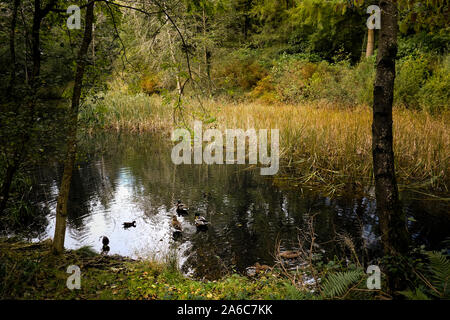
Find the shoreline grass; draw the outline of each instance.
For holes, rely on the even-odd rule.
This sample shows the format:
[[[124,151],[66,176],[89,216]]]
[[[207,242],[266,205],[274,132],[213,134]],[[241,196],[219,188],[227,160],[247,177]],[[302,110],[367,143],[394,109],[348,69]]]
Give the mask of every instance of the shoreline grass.
[[[287,279],[275,274],[265,274],[258,277],[250,278],[236,274],[231,274],[221,279],[213,281],[204,281],[186,278],[181,272],[169,265],[148,260],[133,260],[116,255],[110,256],[103,256],[84,247],[77,250],[66,250],[62,256],[55,256],[50,252],[51,244],[49,240],[38,243],[32,243],[4,241],[0,239],[0,279],[0,299],[74,299],[79,300],[89,299],[100,300],[104,299],[161,300],[229,300],[244,299],[248,300],[271,299],[312,299],[321,297],[314,297],[313,293],[306,290],[300,290]],[[65,272],[69,265],[76,265],[80,267],[81,273],[80,290],[69,290],[66,285],[67,278],[71,275]]]
[[[56,256],[51,251],[51,240],[34,243],[23,242],[17,239],[0,238],[0,299],[31,300],[74,300],[221,300],[290,300],[361,299],[392,299],[390,295],[382,290],[367,290],[365,280],[367,276],[363,268],[356,259],[349,266],[343,260],[339,261],[332,260],[325,264],[310,264],[295,271],[288,271],[276,265],[268,270],[255,270],[253,277],[232,273],[213,281],[191,279],[182,274],[173,264],[148,260],[134,260],[118,255],[107,256],[96,253],[88,247],[83,247],[77,250],[66,250],[63,254]],[[411,283],[413,289],[400,293],[409,299],[448,299],[445,275],[449,273],[447,256],[443,253],[422,251],[419,259],[421,271],[426,273],[426,277]],[[80,289],[70,290],[67,286],[68,277],[67,268],[72,265],[78,266],[80,270]],[[385,287],[385,275],[382,274],[382,287]],[[444,273],[444,280],[440,281],[439,274]],[[423,280],[428,288],[419,285]],[[309,282],[312,275],[317,281]],[[311,250],[307,255],[313,254]],[[427,262],[423,265],[424,258]]]
[[[292,180],[293,185],[309,185],[319,187],[331,193],[341,190],[350,184],[360,188],[372,184],[371,126],[372,118],[371,108],[364,106],[342,108],[325,101],[299,105],[261,103],[256,101],[232,103],[222,101],[204,100],[201,106],[194,100],[187,100],[185,111],[187,119],[205,119],[216,118],[214,122],[207,124],[223,130],[227,128],[276,128],[280,129],[280,168],[281,178]],[[396,158],[396,170],[399,185],[404,188],[428,189],[443,193],[448,192],[450,141],[450,130],[446,124],[450,123],[450,111],[433,116],[426,112],[410,110],[398,107],[393,110],[394,128],[394,150]],[[172,115],[172,108],[164,103],[160,97],[140,94],[133,96],[117,93],[107,92],[100,103],[88,105],[81,117],[90,127],[135,132],[158,132],[168,135],[173,128]]]

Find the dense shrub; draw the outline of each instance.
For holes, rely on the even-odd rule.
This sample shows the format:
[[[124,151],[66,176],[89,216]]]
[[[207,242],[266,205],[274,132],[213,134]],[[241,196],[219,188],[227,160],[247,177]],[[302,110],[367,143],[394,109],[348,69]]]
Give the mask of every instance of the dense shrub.
[[[430,72],[429,59],[423,55],[416,58],[409,56],[399,61],[397,65],[397,73],[395,83],[395,90],[394,103],[398,105],[402,105],[408,108],[418,108],[418,93],[420,89],[424,84]]]
[[[243,92],[248,91],[255,87],[260,80],[267,76],[267,71],[263,66],[261,62],[256,59],[255,55],[245,50],[240,50],[226,58],[224,63],[217,65],[213,68],[217,86],[220,88],[227,90],[228,93],[232,93],[235,91]]]
[[[297,55],[282,55],[273,64],[268,75],[260,79],[252,89],[250,96],[264,102],[270,103],[274,102],[297,103],[308,101],[323,100],[343,106],[372,105],[373,101],[373,84],[375,77],[375,56],[363,60],[356,65],[352,65],[346,60],[334,63],[324,61],[318,62],[311,62],[305,57]],[[397,73],[395,83],[394,104],[411,109],[425,110],[431,113],[436,113],[448,110],[450,97],[450,56],[440,57],[434,54],[423,54],[417,55],[409,55],[397,61]]]
[[[433,74],[428,79],[424,86],[420,89],[418,98],[421,109],[423,109],[431,113],[436,113],[450,110],[449,109],[450,93],[450,56],[447,55],[441,64],[437,66]]]
[[[280,101],[290,103],[298,103],[303,101],[324,99],[334,103],[349,105],[366,104],[370,104],[372,100],[372,96],[374,72],[374,64],[373,58],[364,60],[355,66],[351,66],[348,61],[343,61],[333,64],[323,61],[318,63],[307,60],[302,57],[282,55],[281,58],[275,61],[269,76],[261,80],[253,90],[251,96],[261,98],[264,96],[275,97]]]
[[[140,82],[140,86],[142,91],[145,93],[150,95],[155,93],[159,93],[160,92],[162,88],[160,83],[161,81],[159,76],[155,74],[151,74],[153,75],[147,75],[143,76]]]
[[[417,56],[411,55],[400,60],[398,64],[395,88],[395,98],[394,103],[397,105],[402,105],[408,108],[425,110],[431,113],[435,113],[448,110],[449,106],[450,90],[450,60],[449,56],[441,57],[431,54],[423,55]]]

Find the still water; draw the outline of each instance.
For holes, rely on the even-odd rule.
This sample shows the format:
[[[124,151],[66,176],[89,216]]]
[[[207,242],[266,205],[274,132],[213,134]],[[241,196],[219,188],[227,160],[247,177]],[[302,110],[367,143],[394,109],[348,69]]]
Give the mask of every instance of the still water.
[[[281,189],[274,184],[273,178],[260,175],[260,170],[242,165],[174,165],[171,160],[171,143],[166,139],[155,135],[103,134],[84,138],[80,145],[80,158],[72,181],[65,246],[71,250],[90,245],[96,252],[101,250],[101,236],[107,236],[110,240],[110,254],[118,254],[136,258],[163,259],[169,255],[176,255],[181,268],[185,273],[197,278],[215,279],[230,271],[245,272],[246,268],[256,263],[274,265],[274,250],[279,243],[282,250],[295,250],[299,247],[298,236],[305,227],[311,216],[315,215],[315,232],[317,236],[318,250],[326,256],[341,256],[348,250],[336,242],[337,234],[345,234],[353,239],[358,253],[366,262],[377,255],[380,246],[377,219],[375,212],[376,202],[369,196],[330,199],[306,188]],[[403,206],[407,213],[410,233],[416,242],[434,249],[442,247],[442,241],[449,237],[450,223],[448,202],[417,199],[417,195],[402,192]],[[36,201],[42,212],[43,219],[30,230],[30,237],[36,240],[52,237],[54,231],[56,202],[58,186],[62,173],[62,164],[53,164],[36,170]],[[179,198],[190,208],[189,216],[179,218],[183,228],[183,237],[174,239],[170,221],[175,212],[175,203]],[[194,214],[197,210],[212,223],[206,232],[197,232],[194,223]],[[136,226],[124,230],[121,223],[136,221]]]

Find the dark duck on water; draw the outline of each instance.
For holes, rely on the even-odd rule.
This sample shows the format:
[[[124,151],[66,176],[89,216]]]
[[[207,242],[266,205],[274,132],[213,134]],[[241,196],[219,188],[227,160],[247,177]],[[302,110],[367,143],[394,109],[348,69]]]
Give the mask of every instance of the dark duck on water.
[[[102,252],[100,253],[104,254],[108,254],[109,250],[110,252],[110,247],[108,246],[109,244],[109,238],[105,236],[102,237],[102,242],[103,246],[102,247]]]
[[[177,203],[176,207],[176,211],[178,215],[179,216],[183,216],[188,215],[188,208],[185,208],[185,205],[181,203],[181,200],[178,200]]]
[[[123,224],[123,228],[126,229],[130,228],[131,227],[136,227],[136,221],[131,221],[133,222],[124,222]]]

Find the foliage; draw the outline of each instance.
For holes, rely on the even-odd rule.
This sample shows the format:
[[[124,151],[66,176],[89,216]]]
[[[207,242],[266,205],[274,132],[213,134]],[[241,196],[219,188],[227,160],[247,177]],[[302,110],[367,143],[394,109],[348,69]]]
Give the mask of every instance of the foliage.
[[[327,298],[334,298],[339,297],[345,294],[348,290],[350,286],[355,284],[363,278],[364,272],[360,269],[352,270],[344,272],[337,272],[329,275],[326,279],[323,285],[322,294]]]
[[[305,299],[314,297],[311,293],[299,290],[287,280],[275,274],[264,275],[256,279],[250,279],[242,275],[232,274],[216,281],[202,281],[186,278],[175,268],[163,263],[151,261],[131,261],[118,256],[102,256],[95,254],[88,248],[83,248],[73,251],[66,251],[62,257],[57,258],[49,252],[51,242],[46,242],[30,244],[8,240],[0,242],[0,276],[3,280],[0,284],[0,298],[19,299],[134,299],[269,299]],[[69,290],[66,286],[67,274],[65,269],[70,263],[82,267],[83,278],[80,290]]]
[[[413,300],[447,299],[450,299],[450,291],[449,287],[450,277],[450,261],[448,255],[441,252],[433,251],[422,251],[422,259],[417,259],[413,261],[414,265],[414,273],[416,276],[409,289],[399,293],[407,298]]]
[[[83,247],[77,250],[68,250],[59,258],[50,253],[51,240],[37,243],[25,243],[13,238],[0,240],[0,276],[3,280],[0,284],[0,298],[5,299],[159,299],[167,300],[174,299],[192,300],[217,299],[243,299],[247,300],[264,299],[293,299],[297,300],[312,299],[375,299],[381,297],[382,290],[366,290],[366,276],[362,268],[351,264],[349,266],[332,260],[326,264],[315,262],[315,269],[324,280],[317,283],[319,290],[315,292],[286,276],[286,274],[275,268],[269,272],[262,272],[251,278],[237,274],[229,274],[218,280],[206,281],[191,279],[181,274],[177,267],[177,261],[168,256],[165,262],[150,260],[135,261],[118,256],[101,256],[88,247]],[[416,259],[414,263],[417,273],[423,273],[418,283],[412,283],[413,288],[400,293],[409,299],[427,300],[433,298],[449,299],[448,285],[450,274],[450,264],[447,256],[438,252],[421,252],[428,258],[424,260]],[[81,267],[83,276],[81,290],[69,290],[66,286],[67,275],[66,267],[72,263]],[[300,279],[305,275],[299,274],[296,278]]]
[[[410,56],[404,58],[401,60],[397,69],[397,73],[395,83],[395,95],[394,99],[396,104],[401,104],[408,108],[418,107],[417,94],[427,78],[429,71],[429,63],[427,58],[423,56],[416,58]]]
[[[431,291],[433,295],[439,298],[443,298],[450,299],[450,261],[448,257],[439,252],[427,252],[430,263],[429,267],[432,275],[431,278],[431,283],[435,290]]]
[[[84,105],[80,111],[80,122],[87,130],[94,129],[110,128],[117,130],[125,129],[131,131],[151,131],[166,130],[171,126],[170,119],[172,112],[170,106],[162,105],[160,97],[149,97],[145,94],[141,93],[135,95],[131,95],[110,91],[106,93],[100,93],[87,99]]]
[[[436,66],[432,75],[428,78],[426,82],[420,90],[418,94],[418,98],[421,109],[425,110],[432,114],[438,114],[449,110],[450,106],[450,55],[447,55],[442,62]]]

